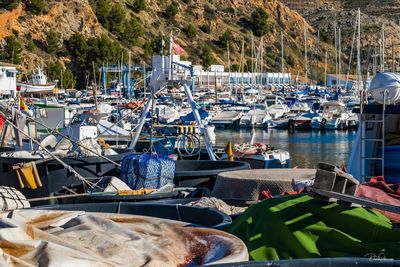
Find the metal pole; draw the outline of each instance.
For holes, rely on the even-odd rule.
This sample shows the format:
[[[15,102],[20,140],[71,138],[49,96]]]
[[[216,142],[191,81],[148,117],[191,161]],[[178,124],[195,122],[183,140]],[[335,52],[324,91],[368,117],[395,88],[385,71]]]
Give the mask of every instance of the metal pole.
[[[173,38],[172,31],[171,29],[170,35],[170,39],[169,56],[169,75],[168,79],[171,80],[172,80],[172,72],[173,62],[172,64],[173,60]]]
[[[140,118],[135,134],[131,143],[129,146],[129,149],[135,149],[136,144],[139,138],[143,128],[144,124],[146,120],[147,114],[148,114],[153,102],[152,98],[149,98],[148,102],[147,102],[144,110]]]
[[[127,82],[127,91],[128,91],[127,93],[128,99],[131,99],[131,72],[130,74],[131,70],[131,51],[129,51],[128,54],[128,65]]]
[[[385,70],[385,40],[384,25],[382,25],[382,72],[386,71]]]
[[[184,83],[184,88],[186,95],[187,96],[193,112],[194,116],[199,127],[200,133],[203,137],[205,142],[206,149],[211,160],[215,161],[216,159],[207,130],[204,126],[201,120],[201,118],[197,109],[196,103],[194,100],[189,87],[185,84]]]

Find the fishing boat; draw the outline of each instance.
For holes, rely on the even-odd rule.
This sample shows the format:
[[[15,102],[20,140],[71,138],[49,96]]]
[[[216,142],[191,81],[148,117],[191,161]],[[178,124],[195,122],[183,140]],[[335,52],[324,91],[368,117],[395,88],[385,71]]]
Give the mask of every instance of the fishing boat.
[[[395,105],[398,101],[398,94],[399,90],[398,83],[398,75],[391,73],[378,73],[371,82],[372,90],[371,94],[376,103],[372,103],[360,102],[361,107],[353,110],[359,117],[359,127],[357,133],[348,163],[348,172],[359,179],[362,182],[368,181],[372,176],[383,176],[386,182],[391,183],[399,183],[400,179],[399,175],[400,171],[399,163],[400,155],[400,132],[398,126],[400,122],[400,105]],[[377,103],[384,103],[387,105],[377,104]],[[384,101],[383,95],[386,96]]]
[[[53,93],[53,89],[55,88],[56,84],[55,82],[49,82],[47,81],[47,77],[40,68],[33,72],[32,76],[30,83],[29,81],[25,82],[17,81],[17,88],[20,88],[20,91],[24,93]]]

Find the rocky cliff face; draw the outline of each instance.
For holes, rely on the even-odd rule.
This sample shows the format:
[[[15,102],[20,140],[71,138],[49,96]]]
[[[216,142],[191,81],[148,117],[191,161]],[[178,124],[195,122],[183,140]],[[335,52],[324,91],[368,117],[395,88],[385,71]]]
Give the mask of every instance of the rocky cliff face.
[[[378,1],[370,0],[327,0],[323,1],[315,0],[281,0],[284,4],[300,13],[315,29],[319,29],[327,35],[332,41],[334,36],[333,27],[335,20],[342,31],[342,45],[347,56],[350,50],[353,37],[355,22],[357,14],[357,9],[360,8],[361,14],[361,45],[367,49],[367,47],[375,47],[378,53],[382,29],[383,28],[385,33],[386,63],[390,69],[392,65],[392,44],[394,44],[394,49],[395,65],[397,66],[400,62],[399,56],[400,48],[398,40],[400,35],[400,0],[382,0]]]

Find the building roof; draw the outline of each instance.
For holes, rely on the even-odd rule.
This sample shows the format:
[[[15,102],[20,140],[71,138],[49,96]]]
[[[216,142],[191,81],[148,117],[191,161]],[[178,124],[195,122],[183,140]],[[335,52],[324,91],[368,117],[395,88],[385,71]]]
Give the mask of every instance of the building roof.
[[[1,62],[0,60],[0,67],[15,67],[16,69],[17,65],[5,62]]]

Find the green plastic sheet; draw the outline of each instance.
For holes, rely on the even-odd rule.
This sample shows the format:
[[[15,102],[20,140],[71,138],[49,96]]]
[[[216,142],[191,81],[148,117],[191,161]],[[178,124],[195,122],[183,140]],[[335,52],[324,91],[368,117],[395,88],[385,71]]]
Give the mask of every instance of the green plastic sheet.
[[[246,212],[236,219],[227,231],[242,239],[249,250],[250,260],[274,260],[324,257],[361,257],[400,258],[400,228],[380,213],[366,208],[353,208],[312,198],[304,194],[299,195],[292,195],[265,200],[248,208]]]

